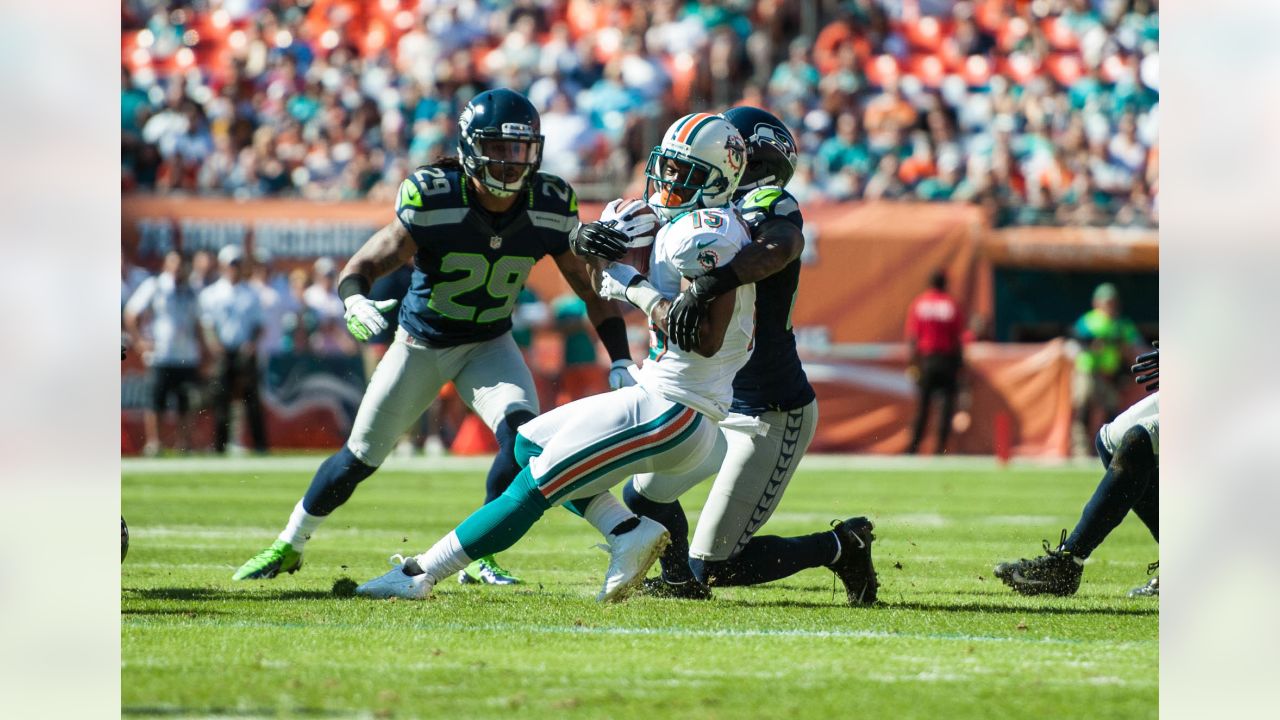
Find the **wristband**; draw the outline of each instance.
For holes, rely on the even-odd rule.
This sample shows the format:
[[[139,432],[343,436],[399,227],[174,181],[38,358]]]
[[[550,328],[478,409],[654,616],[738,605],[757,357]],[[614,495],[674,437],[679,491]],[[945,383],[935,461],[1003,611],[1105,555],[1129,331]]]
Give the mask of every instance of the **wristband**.
[[[620,317],[608,317],[595,326],[596,333],[608,353],[611,360],[615,362],[623,361],[630,362],[630,350],[625,321]]]
[[[647,318],[651,315],[653,308],[665,297],[653,287],[643,275],[637,275],[626,289],[624,293],[629,302],[644,312]]]
[[[340,298],[345,302],[348,297],[356,295],[363,295],[367,296],[371,290],[371,283],[365,276],[355,273],[346,275],[340,281],[337,288],[337,292]]]

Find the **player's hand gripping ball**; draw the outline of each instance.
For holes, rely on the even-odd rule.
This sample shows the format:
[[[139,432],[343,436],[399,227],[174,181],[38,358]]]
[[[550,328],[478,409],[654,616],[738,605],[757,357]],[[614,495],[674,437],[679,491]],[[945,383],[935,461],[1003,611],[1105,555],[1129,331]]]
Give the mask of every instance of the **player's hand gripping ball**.
[[[660,216],[644,200],[634,199],[616,199],[606,205],[600,219],[600,223],[611,223],[613,227],[628,237],[627,248],[619,262],[635,267],[641,274],[648,274],[653,243],[662,223]]]

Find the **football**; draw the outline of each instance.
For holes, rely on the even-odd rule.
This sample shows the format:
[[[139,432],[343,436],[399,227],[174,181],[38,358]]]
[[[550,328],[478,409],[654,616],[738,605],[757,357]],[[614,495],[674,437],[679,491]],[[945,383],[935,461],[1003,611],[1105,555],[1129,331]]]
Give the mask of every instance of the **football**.
[[[121,562],[123,562],[127,554],[129,546],[129,533],[127,525],[122,515],[121,517]]]
[[[648,274],[653,242],[661,225],[661,220],[656,211],[641,199],[631,198],[611,202],[602,215],[601,220],[616,219],[620,229],[631,238],[630,248],[619,262],[633,266],[642,273]]]

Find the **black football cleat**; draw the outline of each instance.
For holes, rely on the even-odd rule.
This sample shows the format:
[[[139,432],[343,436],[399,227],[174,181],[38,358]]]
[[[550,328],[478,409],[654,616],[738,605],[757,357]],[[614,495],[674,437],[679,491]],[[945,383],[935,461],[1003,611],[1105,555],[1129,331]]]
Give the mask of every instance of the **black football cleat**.
[[[849,605],[870,605],[875,603],[877,599],[878,582],[872,559],[871,546],[875,538],[872,532],[875,525],[865,517],[856,517],[841,521],[832,521],[832,526],[840,544],[840,554],[836,561],[828,566],[844,584]]]
[[[1127,593],[1127,597],[1133,598],[1146,597],[1159,597],[1159,576],[1157,575],[1149,580],[1145,585],[1132,589]],[[1159,567],[1159,561],[1148,565],[1148,576],[1158,571]]]
[[[680,583],[669,582],[659,575],[651,578],[647,578],[636,592],[635,596],[671,599],[709,600],[713,597],[710,588],[705,584],[695,579]]]
[[[1064,528],[1058,549],[1052,549],[1046,539],[1043,545],[1046,555],[1032,559],[1021,559],[1015,562],[1000,563],[994,569],[994,575],[1020,594],[1030,596],[1045,594],[1067,596],[1075,594],[1079,587],[1084,566],[1077,558],[1063,548],[1067,534]]]

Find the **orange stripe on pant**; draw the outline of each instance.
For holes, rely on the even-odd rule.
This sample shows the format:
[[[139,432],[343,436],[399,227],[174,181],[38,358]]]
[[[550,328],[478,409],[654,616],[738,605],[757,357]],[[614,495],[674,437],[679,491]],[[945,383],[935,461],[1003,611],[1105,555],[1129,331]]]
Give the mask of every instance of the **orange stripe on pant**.
[[[696,417],[696,411],[687,408],[669,424],[659,429],[656,433],[635,438],[585,460],[575,468],[569,469],[558,479],[540,488],[540,492],[548,499],[559,490],[601,467],[620,456],[649,445],[658,445],[687,427]]]

